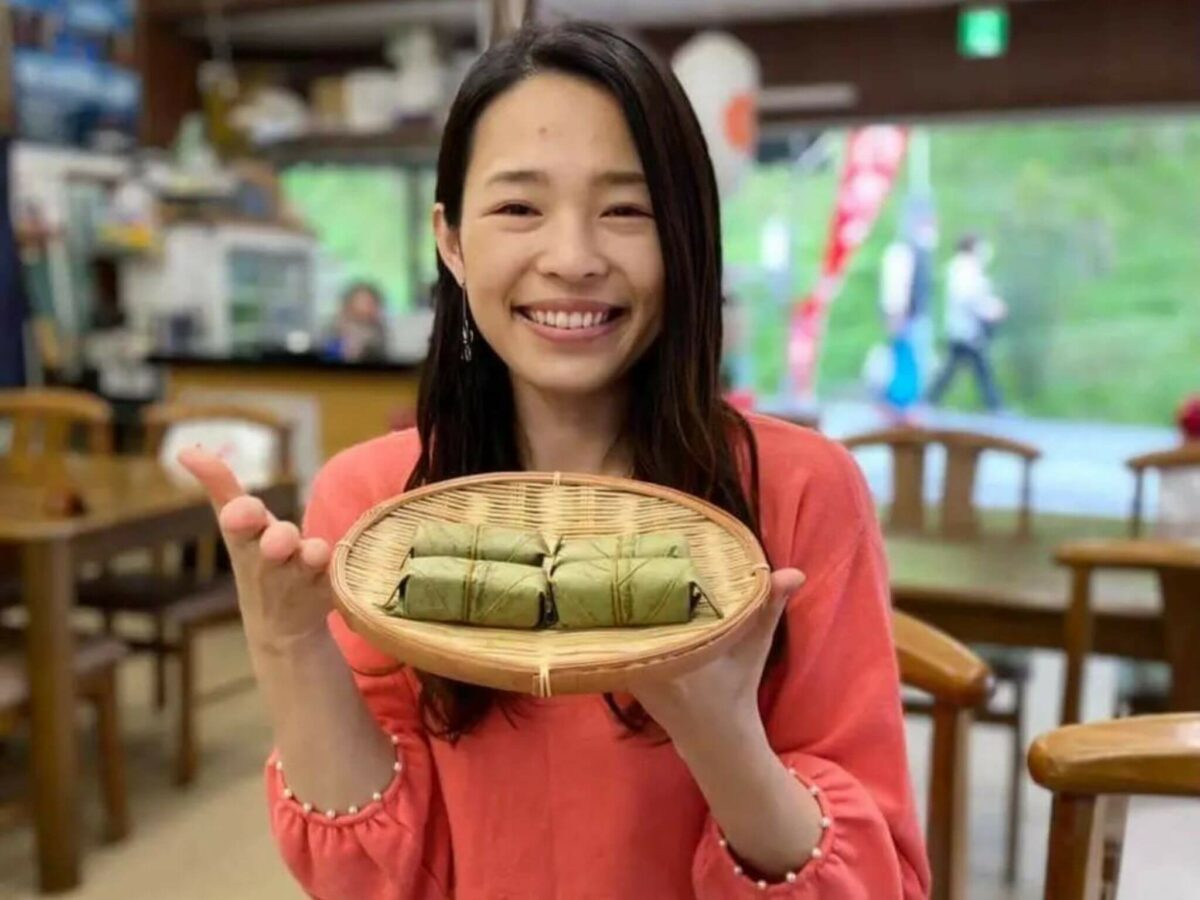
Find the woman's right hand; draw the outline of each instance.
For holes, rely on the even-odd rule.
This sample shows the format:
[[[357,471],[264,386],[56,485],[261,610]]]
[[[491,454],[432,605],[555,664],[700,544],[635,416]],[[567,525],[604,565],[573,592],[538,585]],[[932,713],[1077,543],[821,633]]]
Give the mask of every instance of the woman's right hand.
[[[218,456],[200,449],[188,449],[179,454],[179,461],[204,487],[217,514],[220,530],[232,563],[246,636],[254,648],[278,653],[319,634],[326,633],[325,619],[333,604],[332,590],[327,573],[331,552],[327,541],[302,537],[296,524],[276,519],[260,499],[246,494],[233,472]]]

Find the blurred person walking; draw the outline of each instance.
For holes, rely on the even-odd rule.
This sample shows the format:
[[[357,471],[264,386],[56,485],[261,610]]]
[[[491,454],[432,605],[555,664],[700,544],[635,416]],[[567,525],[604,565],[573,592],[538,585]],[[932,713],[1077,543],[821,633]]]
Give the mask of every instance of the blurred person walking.
[[[1002,409],[1002,401],[989,356],[990,343],[999,324],[1007,315],[1007,307],[995,293],[986,269],[991,257],[990,248],[974,234],[967,234],[960,239],[946,271],[945,329],[950,353],[929,391],[928,399],[931,404],[937,405],[961,368],[966,365],[973,371],[986,407],[991,413]]]

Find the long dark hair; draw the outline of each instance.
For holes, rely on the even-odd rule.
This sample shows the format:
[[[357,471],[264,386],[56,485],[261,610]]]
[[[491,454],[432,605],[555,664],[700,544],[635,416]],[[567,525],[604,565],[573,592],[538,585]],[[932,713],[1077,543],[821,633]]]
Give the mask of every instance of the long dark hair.
[[[529,26],[482,55],[467,75],[450,110],[443,134],[438,164],[436,195],[451,228],[460,226],[465,179],[476,122],[492,101],[522,80],[542,72],[557,72],[583,78],[611,92],[622,108],[640,157],[653,205],[665,271],[663,320],[669,324],[635,365],[630,377],[640,386],[627,414],[626,430],[637,478],[686,491],[721,507],[757,531],[758,457],[749,424],[720,397],[719,371],[722,342],[722,268],[718,195],[711,162],[695,113],[672,72],[625,37],[595,24],[570,23],[553,26]],[[470,316],[459,283],[439,257],[433,330],[418,396],[419,457],[408,483],[409,488],[457,476],[520,469],[511,381],[504,362],[481,338],[474,339],[470,361],[463,360],[463,319]],[[422,673],[421,715],[432,734],[454,740],[481,722],[499,696],[494,691]],[[628,727],[640,731],[647,719],[637,705],[622,709],[609,697],[609,704]],[[741,472],[749,472],[749,490],[744,489]]]

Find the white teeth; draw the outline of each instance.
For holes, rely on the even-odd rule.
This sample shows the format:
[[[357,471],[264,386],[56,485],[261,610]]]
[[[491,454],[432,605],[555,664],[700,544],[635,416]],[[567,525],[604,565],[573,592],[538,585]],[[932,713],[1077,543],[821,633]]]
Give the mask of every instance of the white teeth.
[[[605,323],[613,317],[614,313],[611,309],[594,312],[572,312],[536,309],[527,309],[527,316],[537,323],[545,326],[567,330],[583,328],[591,328]]]

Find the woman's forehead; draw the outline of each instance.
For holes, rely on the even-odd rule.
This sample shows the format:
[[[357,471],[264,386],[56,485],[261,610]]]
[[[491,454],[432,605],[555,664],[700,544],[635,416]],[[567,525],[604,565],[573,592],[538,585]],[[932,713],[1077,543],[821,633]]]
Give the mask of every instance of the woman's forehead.
[[[552,180],[558,175],[585,173],[597,180],[629,180],[629,173],[641,174],[641,163],[621,107],[609,92],[581,78],[550,72],[524,80],[496,99],[484,112],[476,125],[468,178],[478,183],[512,179],[516,173],[524,180]]]

